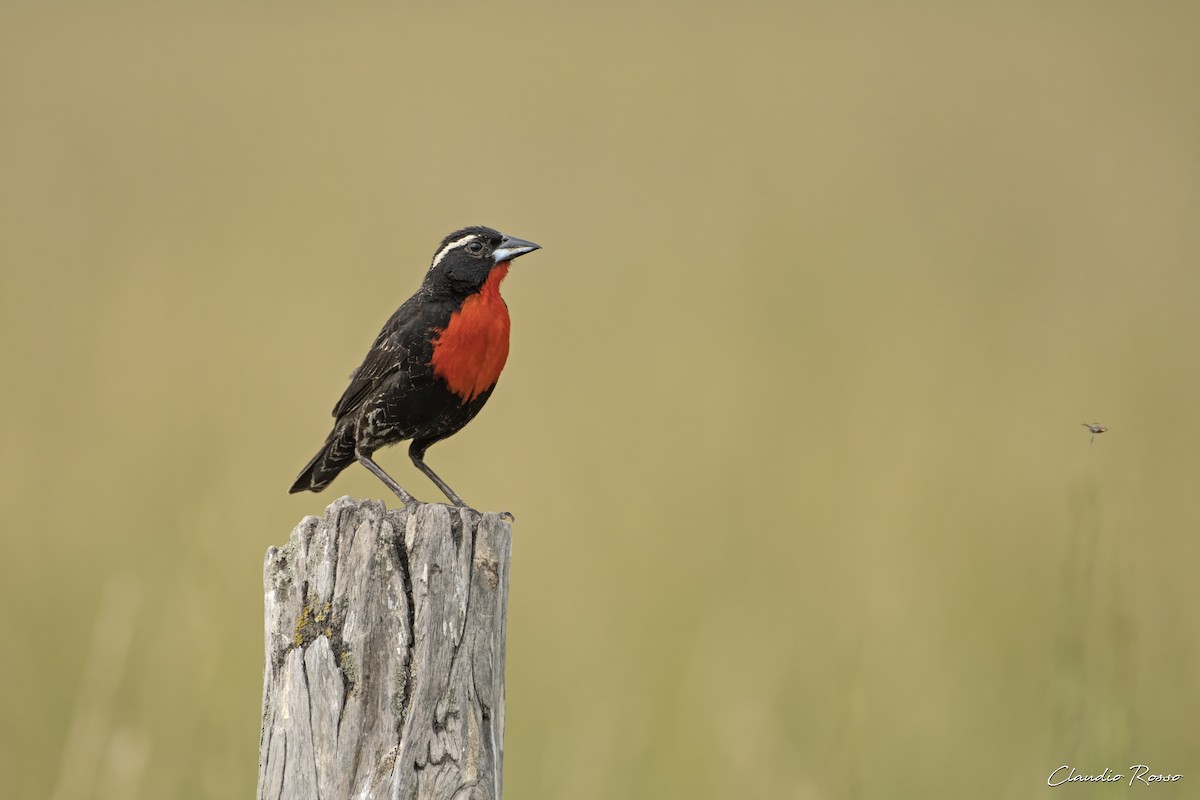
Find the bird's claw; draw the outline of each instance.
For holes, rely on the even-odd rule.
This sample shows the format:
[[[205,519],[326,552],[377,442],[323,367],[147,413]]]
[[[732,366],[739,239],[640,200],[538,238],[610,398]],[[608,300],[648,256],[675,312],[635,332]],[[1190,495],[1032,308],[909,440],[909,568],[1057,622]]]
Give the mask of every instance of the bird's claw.
[[[482,520],[484,513],[477,510],[463,503],[464,504],[451,506],[461,512],[467,513],[471,515],[476,523]],[[511,523],[515,522],[515,516],[510,511],[504,511],[497,514],[500,518],[505,519]]]

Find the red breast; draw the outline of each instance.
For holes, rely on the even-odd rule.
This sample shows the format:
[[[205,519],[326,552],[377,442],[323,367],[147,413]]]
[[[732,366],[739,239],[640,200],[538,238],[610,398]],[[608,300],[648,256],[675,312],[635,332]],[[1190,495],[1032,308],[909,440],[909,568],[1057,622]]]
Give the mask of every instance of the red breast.
[[[461,307],[453,313],[447,325],[435,339],[431,363],[437,376],[444,380],[450,390],[465,403],[495,386],[506,361],[509,349],[510,319],[507,307],[499,291],[500,284],[508,272],[511,262],[506,261],[498,264],[492,269],[480,291],[466,298]]]

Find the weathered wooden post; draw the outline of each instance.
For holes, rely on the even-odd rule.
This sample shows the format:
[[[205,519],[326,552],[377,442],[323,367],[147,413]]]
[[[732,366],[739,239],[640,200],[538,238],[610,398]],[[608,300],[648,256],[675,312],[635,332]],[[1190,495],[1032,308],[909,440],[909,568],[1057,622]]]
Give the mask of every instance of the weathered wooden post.
[[[512,528],[503,516],[422,504],[411,516],[405,509],[388,511],[382,503],[342,497],[329,506],[323,518],[305,517],[284,547],[268,549],[265,566],[266,658],[258,788],[259,800],[386,798],[394,800],[500,799],[503,758],[505,633]]]

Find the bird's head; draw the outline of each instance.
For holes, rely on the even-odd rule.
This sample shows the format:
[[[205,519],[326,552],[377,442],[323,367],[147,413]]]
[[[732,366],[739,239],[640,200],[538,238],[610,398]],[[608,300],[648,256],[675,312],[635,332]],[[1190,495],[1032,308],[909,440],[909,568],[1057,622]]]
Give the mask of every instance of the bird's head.
[[[473,226],[456,231],[445,238],[435,253],[426,280],[426,285],[431,289],[467,295],[481,290],[495,269],[503,267],[504,271],[511,260],[540,248],[537,244],[521,239],[505,235],[493,229],[481,226]]]

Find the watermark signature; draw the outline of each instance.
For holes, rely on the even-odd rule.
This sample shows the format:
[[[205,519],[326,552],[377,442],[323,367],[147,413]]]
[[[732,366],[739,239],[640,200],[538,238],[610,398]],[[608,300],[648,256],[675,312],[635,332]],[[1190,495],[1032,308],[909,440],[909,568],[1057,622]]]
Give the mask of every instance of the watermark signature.
[[[1139,783],[1149,785],[1159,782],[1176,783],[1184,777],[1180,774],[1152,772],[1148,765],[1136,764],[1129,767],[1128,775],[1116,772],[1106,767],[1101,773],[1085,774],[1070,765],[1062,765],[1052,772],[1047,780],[1047,785],[1052,787],[1075,783],[1109,783],[1124,782],[1128,777],[1128,785],[1131,787]]]

